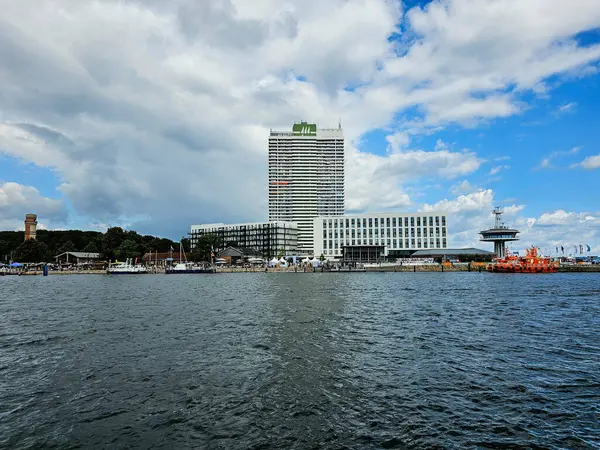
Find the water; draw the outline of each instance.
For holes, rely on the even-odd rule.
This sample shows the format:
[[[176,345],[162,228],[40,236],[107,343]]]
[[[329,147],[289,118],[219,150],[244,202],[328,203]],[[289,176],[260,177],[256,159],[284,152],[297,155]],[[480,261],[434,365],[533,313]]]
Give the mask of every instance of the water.
[[[192,275],[4,277],[0,279],[0,448],[166,448],[253,449],[486,448],[600,448],[600,276],[596,274],[513,275],[467,273],[307,274],[257,274]]]

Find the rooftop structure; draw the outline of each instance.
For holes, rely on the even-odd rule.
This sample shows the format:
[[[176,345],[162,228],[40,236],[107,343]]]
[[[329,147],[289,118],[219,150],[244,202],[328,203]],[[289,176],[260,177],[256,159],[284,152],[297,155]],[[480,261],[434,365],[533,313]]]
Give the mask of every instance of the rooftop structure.
[[[495,216],[495,220],[494,227],[490,229],[481,231],[478,233],[482,235],[479,241],[488,242],[494,242],[494,252],[498,258],[504,258],[506,255],[506,243],[519,240],[518,236],[519,230],[508,228],[501,219],[503,212],[498,206],[492,212]]]

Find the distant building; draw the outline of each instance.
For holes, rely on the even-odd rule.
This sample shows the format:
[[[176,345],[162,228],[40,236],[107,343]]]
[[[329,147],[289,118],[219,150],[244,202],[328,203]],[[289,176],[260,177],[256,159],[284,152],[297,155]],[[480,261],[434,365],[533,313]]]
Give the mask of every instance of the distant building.
[[[294,124],[291,131],[270,131],[269,140],[269,220],[294,222],[298,224],[298,254],[311,256],[314,252],[313,245],[313,217],[318,216],[335,216],[344,214],[344,182],[344,138],[341,126],[333,129],[318,129],[316,124],[303,122]]]
[[[298,247],[298,224],[291,222],[276,221],[268,222],[229,224],[217,223],[191,226],[190,237],[191,248],[194,248],[201,237],[207,235],[214,235],[217,243],[214,249],[215,254],[229,247],[252,249],[263,257],[270,258],[282,255],[296,255]]]
[[[67,264],[79,264],[99,262],[101,260],[101,256],[99,253],[83,252],[65,252],[55,256],[56,263]]]
[[[25,225],[25,235],[24,240],[28,240],[31,239],[35,240],[36,238],[37,218],[37,214],[26,214]]]
[[[254,249],[250,248],[244,248],[232,247],[230,246],[221,251],[216,255],[220,258],[226,261],[231,264],[234,264],[247,258],[256,257],[262,257],[262,255]]]
[[[449,237],[447,225],[447,216],[442,213],[427,212],[429,213],[373,213],[354,215],[319,217],[314,218],[314,240],[313,244],[316,257],[322,254],[327,258],[345,259],[358,262],[377,261],[384,259],[410,256],[415,252],[422,249],[443,249],[447,248]]]

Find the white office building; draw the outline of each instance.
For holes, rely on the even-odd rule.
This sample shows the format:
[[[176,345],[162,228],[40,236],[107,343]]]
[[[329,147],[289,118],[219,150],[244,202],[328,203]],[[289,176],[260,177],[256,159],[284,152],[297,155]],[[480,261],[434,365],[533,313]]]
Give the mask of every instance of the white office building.
[[[356,261],[409,256],[417,250],[428,249],[444,249],[448,248],[447,216],[442,213],[372,213],[356,215],[332,216],[322,216],[314,218],[314,230],[313,243],[315,255],[323,255],[329,259],[336,258]]]
[[[303,255],[311,255],[315,253],[313,246],[313,219],[317,216],[339,216],[344,214],[344,139],[341,125],[336,129],[318,129],[316,124],[302,122],[293,125],[292,131],[271,131],[269,139],[269,221],[292,221],[298,224],[298,254]]]

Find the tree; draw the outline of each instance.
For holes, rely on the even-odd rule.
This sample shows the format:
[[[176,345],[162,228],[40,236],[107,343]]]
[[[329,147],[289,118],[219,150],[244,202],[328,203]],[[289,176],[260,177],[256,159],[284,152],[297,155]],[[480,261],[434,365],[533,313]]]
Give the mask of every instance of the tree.
[[[103,256],[111,261],[115,259],[117,250],[123,241],[124,239],[124,230],[120,227],[110,227],[106,232],[103,237],[102,246],[102,252]]]
[[[20,262],[29,263],[40,262],[46,256],[45,253],[46,249],[44,245],[39,243],[36,239],[28,239],[20,244],[16,250],[14,254],[14,260]]]
[[[192,259],[195,261],[211,261],[211,253],[213,249],[219,248],[219,237],[215,234],[206,234],[198,237],[195,247],[192,251]]]
[[[128,258],[134,258],[139,256],[140,252],[138,244],[134,240],[126,239],[120,245],[116,251],[115,256],[119,259],[124,260]]]
[[[99,246],[96,240],[92,240],[94,241],[90,241],[83,249],[83,252],[92,253],[99,253],[100,249],[99,250]]]
[[[67,241],[63,243],[63,244],[58,251],[58,255],[59,254],[67,252],[71,252],[76,251],[76,247],[75,246],[71,240],[67,240]]]

